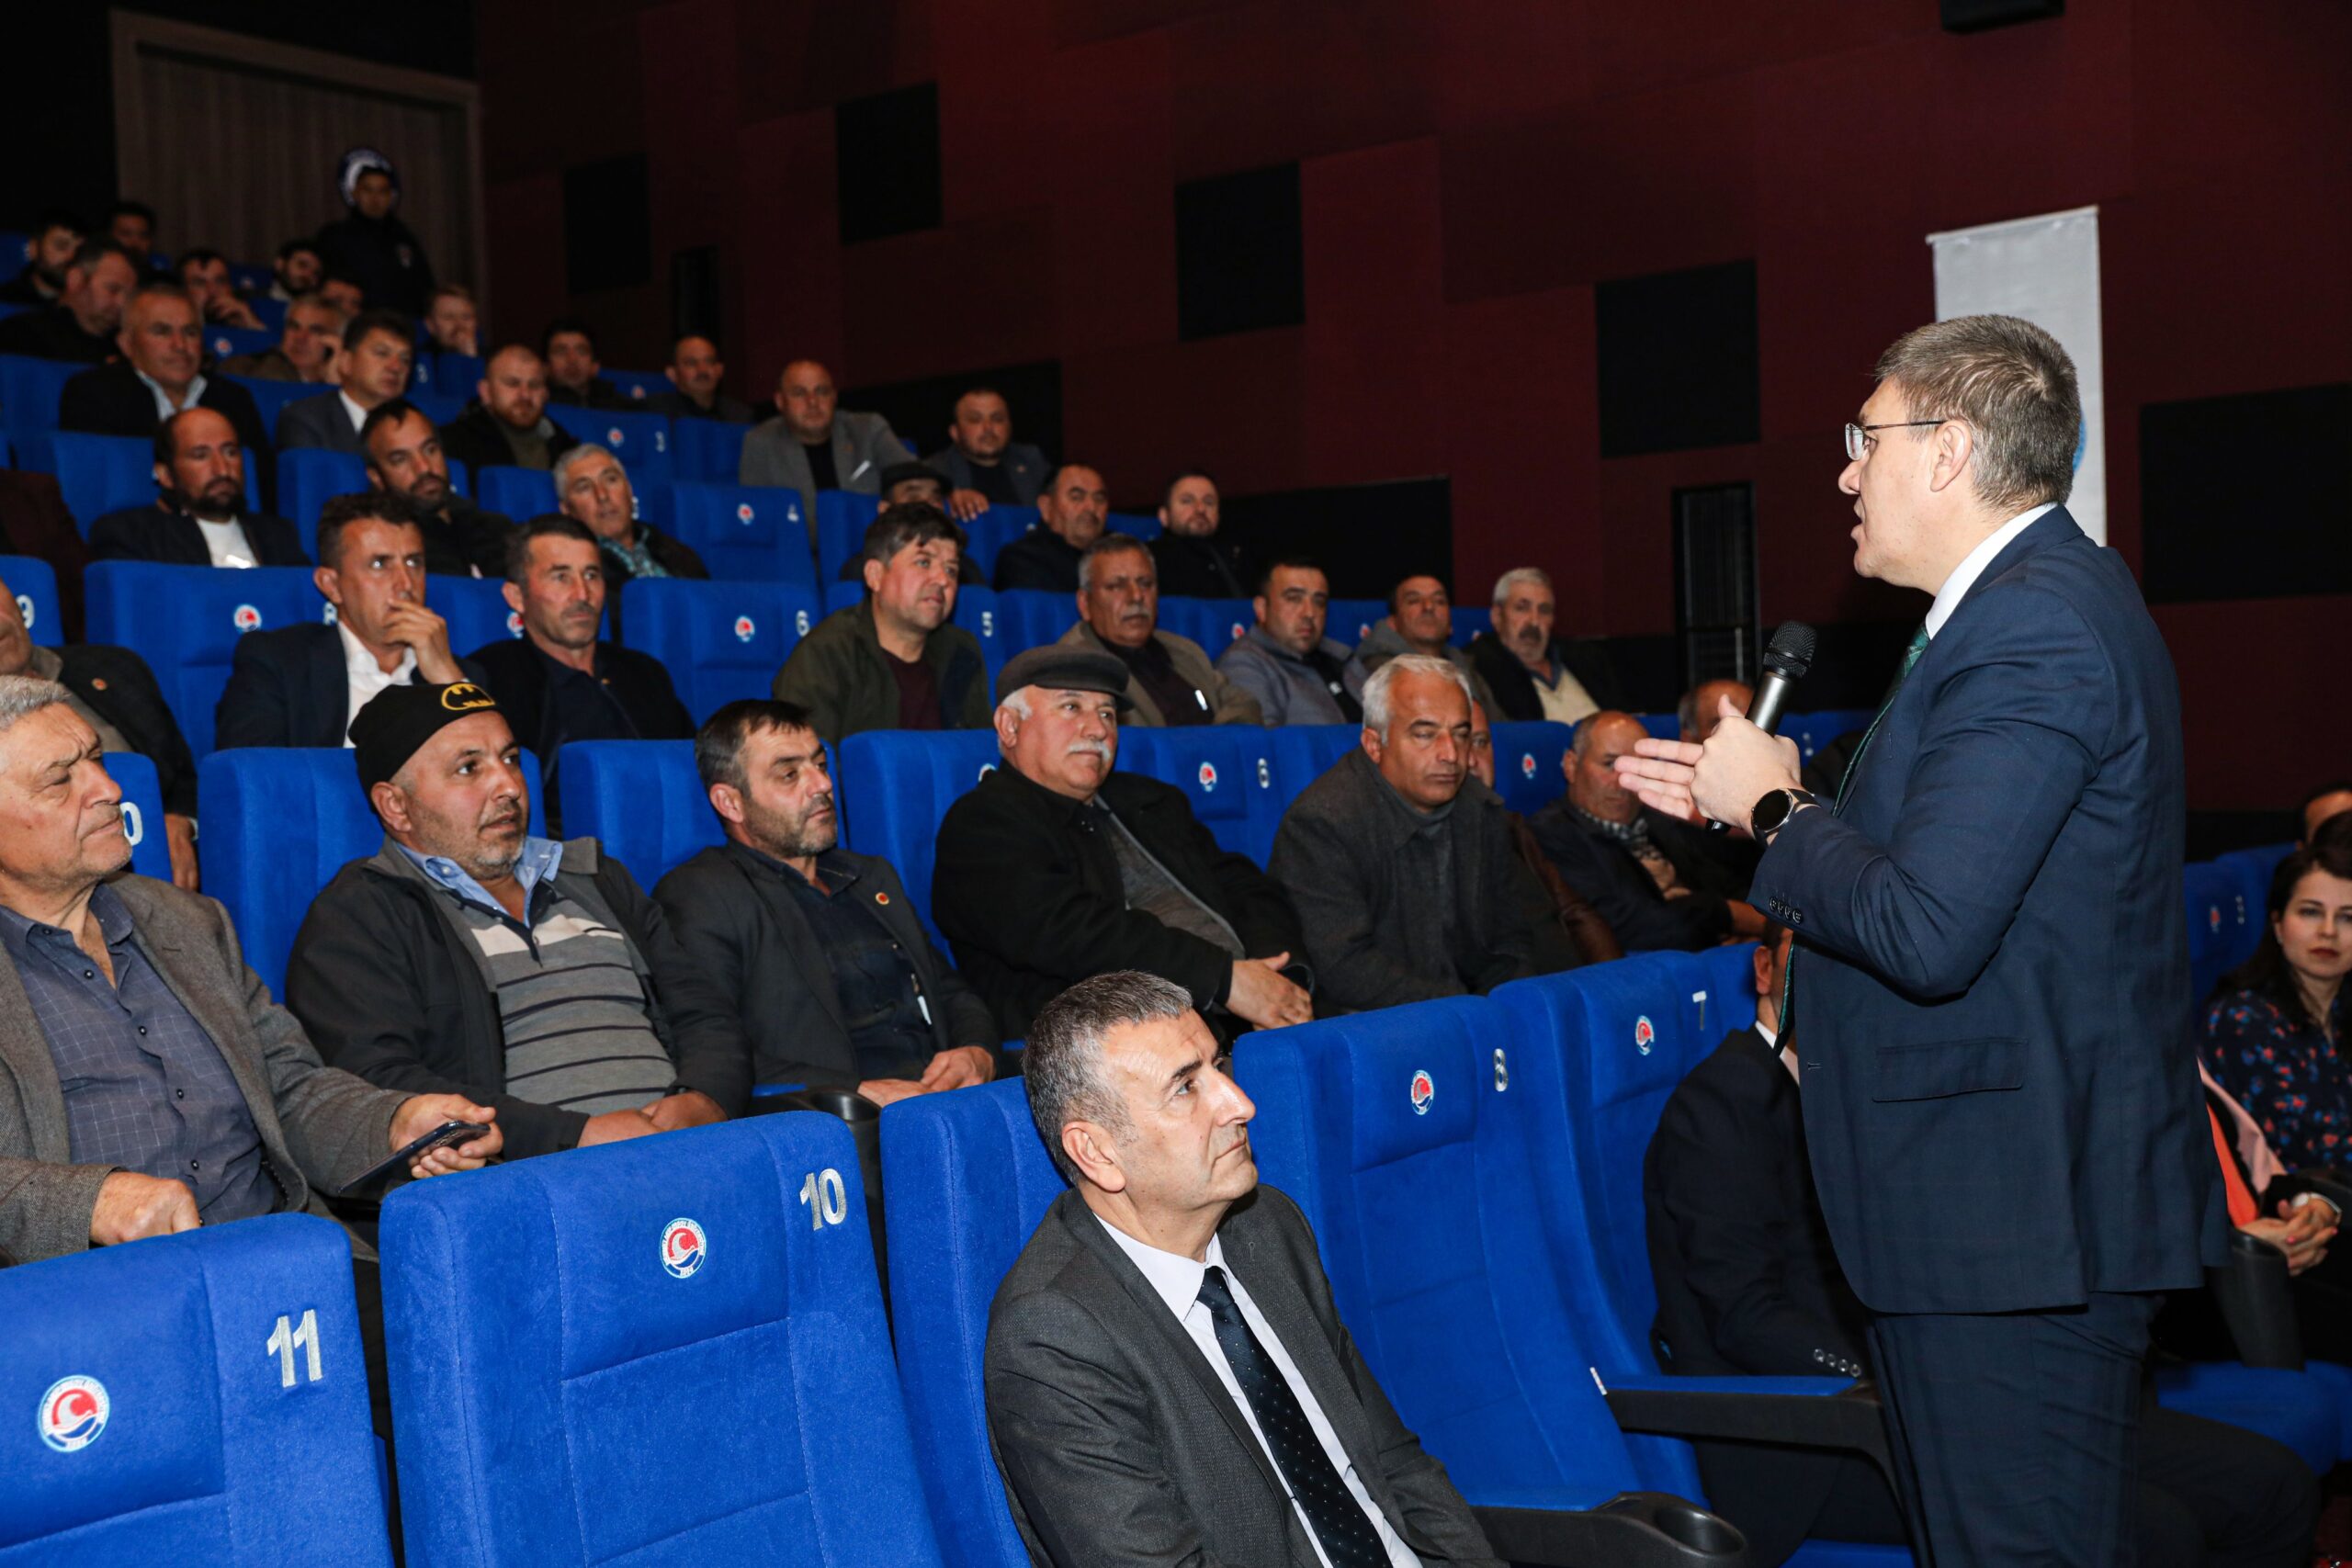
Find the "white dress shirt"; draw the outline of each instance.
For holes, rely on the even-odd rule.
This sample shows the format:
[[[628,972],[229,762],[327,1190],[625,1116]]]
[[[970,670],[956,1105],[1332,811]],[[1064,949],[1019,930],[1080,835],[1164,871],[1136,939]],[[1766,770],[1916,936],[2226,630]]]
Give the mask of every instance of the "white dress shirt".
[[[1776,1028],[1766,1024],[1759,1018],[1753,1027],[1785,1067],[1793,1080],[1801,1081],[1798,1059],[1792,1047],[1781,1047]]]
[[[1319,1404],[1284,1346],[1260,1312],[1240,1280],[1224,1259],[1219,1238],[1212,1235],[1203,1262],[1147,1246],[1097,1217],[1101,1224],[1171,1312],[1209,1364],[1272,1461],[1256,1414],[1243,1393],[1216,1336],[1212,1314],[1197,1298],[1207,1267],[1220,1268],[1244,1321],[1273,1362],[1300,1405],[1319,1445],[1376,1529],[1393,1568],[1420,1568],[1420,1560],[1402,1540],[1371,1498]],[[1319,1562],[1329,1568],[1329,1560],[1295,1494],[1292,1502]]]
[[[2053,502],[2034,508],[2003,525],[1967,555],[1939,589],[1924,621],[1928,638],[1933,639],[1976,581],[2006,547],[2028,527],[2057,505]]]
[[[347,626],[338,620],[337,630],[345,650],[348,692],[347,714],[354,719],[368,702],[390,685],[413,683],[416,669],[414,649],[404,648],[400,664],[390,672],[382,671],[375,657]],[[342,744],[347,749],[352,747],[347,723]]]
[[[150,391],[155,402],[159,422],[196,408],[208,386],[207,378],[200,373],[194,377],[187,387],[183,401],[175,405],[164,389],[156,381],[142,371],[136,371],[137,378]]]
[[[257,555],[239,520],[232,515],[229,520],[217,522],[195,519],[206,544],[212,566],[220,568],[251,569],[259,565]]]
[[[356,434],[364,425],[368,411],[361,407],[345,391],[338,389],[336,396]]]

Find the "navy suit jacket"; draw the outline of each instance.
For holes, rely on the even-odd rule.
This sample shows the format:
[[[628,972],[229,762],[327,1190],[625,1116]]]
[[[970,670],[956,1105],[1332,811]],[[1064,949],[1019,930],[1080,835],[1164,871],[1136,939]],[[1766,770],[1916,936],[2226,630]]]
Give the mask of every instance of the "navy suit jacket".
[[[233,646],[232,673],[215,709],[215,750],[243,747],[341,748],[351,719],[349,684],[343,642],[334,626],[318,622],[246,633]],[[469,661],[460,660],[469,679],[481,680],[479,670]]]
[[[1805,1123],[1815,1183],[1841,1265],[1862,1303],[1881,1313],[1990,1313],[2075,1305],[2091,1293],[2196,1287],[2205,1261],[2220,1262],[2226,1227],[2187,1021],[2190,1004],[2182,887],[2185,800],[2177,685],[2166,650],[2121,558],[2092,543],[2061,507],[2031,524],[1990,562],[1905,679],[1857,764],[1841,807],[1797,813],[1758,866],[1751,901],[1796,932],[1793,1032],[1804,1068]]]
[[[279,412],[277,426],[277,446],[280,451],[300,448],[319,448],[364,456],[365,448],[342,403],[339,390],[331,389],[323,393],[288,403]]]

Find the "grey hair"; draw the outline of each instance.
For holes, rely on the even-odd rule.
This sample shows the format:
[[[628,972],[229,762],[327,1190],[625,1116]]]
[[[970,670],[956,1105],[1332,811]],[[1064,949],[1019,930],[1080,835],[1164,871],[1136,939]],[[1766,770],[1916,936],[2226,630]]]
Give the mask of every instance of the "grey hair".
[[[1492,603],[1498,606],[1506,603],[1514,588],[1521,583],[1532,582],[1541,584],[1546,591],[1553,591],[1554,585],[1548,574],[1540,568],[1523,567],[1506,571],[1498,581],[1495,587]]]
[[[1982,315],[1955,318],[1917,328],[1890,345],[1876,365],[1875,375],[1898,387],[1909,420],[1960,420],[1975,432],[1972,481],[1980,504],[2011,514],[2044,502],[2064,502],[2070,493],[2082,419],[2075,365],[2059,341],[2040,327],[2015,316]],[[1915,439],[1932,433],[1913,429]]]
[[[594,456],[604,456],[620,461],[605,446],[593,443],[581,443],[569,448],[553,461],[551,471],[551,479],[559,499],[559,507],[567,484],[570,472],[578,463]]]
[[[1374,732],[1385,744],[1389,735],[1391,690],[1400,671],[1451,680],[1463,693],[1466,701],[1476,704],[1476,697],[1463,671],[1449,660],[1428,655],[1404,654],[1385,660],[1368,680],[1362,695],[1363,727]]]
[[[1148,544],[1133,536],[1106,530],[1086,547],[1078,567],[1079,585],[1081,592],[1090,591],[1092,585],[1091,565],[1098,557],[1134,551],[1141,553],[1157,566]]]
[[[36,677],[19,676],[0,676],[0,733],[4,733],[22,719],[47,707],[70,701],[67,690],[59,683]]]
[[[1083,1120],[1101,1125],[1121,1141],[1132,1135],[1133,1125],[1121,1095],[1103,1072],[1102,1044],[1115,1029],[1182,1017],[1193,1005],[1188,991],[1166,979],[1138,971],[1117,971],[1088,978],[1061,992],[1041,1010],[1031,1023],[1022,1066],[1034,1122],[1058,1169],[1074,1186],[1080,1175],[1062,1146],[1061,1130],[1071,1121]]]

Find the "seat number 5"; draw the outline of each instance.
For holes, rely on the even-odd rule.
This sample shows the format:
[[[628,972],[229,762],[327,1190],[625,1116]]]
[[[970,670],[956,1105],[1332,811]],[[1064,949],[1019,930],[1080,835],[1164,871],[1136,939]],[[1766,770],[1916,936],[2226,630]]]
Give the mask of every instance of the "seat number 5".
[[[798,1193],[799,1200],[809,1207],[812,1229],[820,1230],[829,1224],[837,1225],[842,1223],[847,1213],[845,1187],[838,1170],[829,1168],[820,1172],[808,1172]]]
[[[314,1309],[305,1310],[297,1326],[286,1314],[279,1314],[273,1333],[266,1346],[266,1350],[279,1359],[282,1388],[293,1388],[297,1382],[296,1352],[299,1348],[306,1352],[307,1380],[314,1383],[323,1378],[318,1327]]]

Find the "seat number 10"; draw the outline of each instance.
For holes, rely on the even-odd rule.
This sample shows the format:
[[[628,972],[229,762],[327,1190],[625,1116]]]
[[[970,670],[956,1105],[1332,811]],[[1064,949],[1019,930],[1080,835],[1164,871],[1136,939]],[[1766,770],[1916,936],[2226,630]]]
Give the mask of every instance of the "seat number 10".
[[[838,1225],[845,1219],[847,1209],[844,1183],[838,1170],[829,1168],[820,1172],[808,1173],[798,1194],[799,1200],[809,1207],[812,1229],[820,1230],[829,1224]]]

